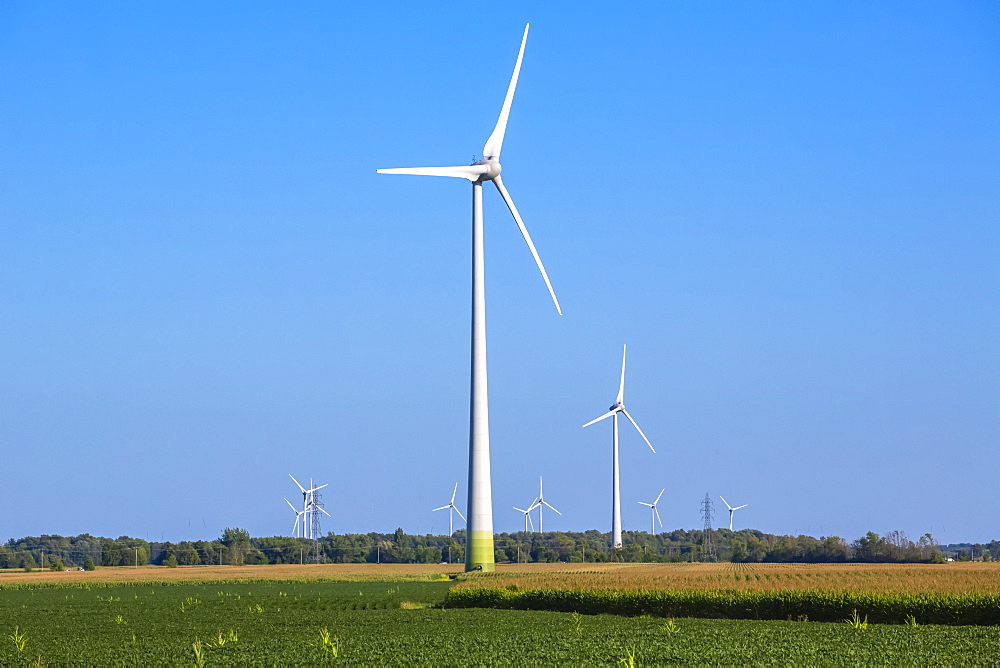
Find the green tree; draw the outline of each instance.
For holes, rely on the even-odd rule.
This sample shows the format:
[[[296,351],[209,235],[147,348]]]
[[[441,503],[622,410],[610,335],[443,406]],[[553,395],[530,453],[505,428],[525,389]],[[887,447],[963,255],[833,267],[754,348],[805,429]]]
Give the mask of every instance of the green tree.
[[[169,568],[178,568],[178,561],[176,556],[174,553],[170,553],[167,558],[162,561],[163,565]]]
[[[94,560],[88,556],[85,562],[83,567],[85,571],[92,571],[96,570],[96,566]]]
[[[251,544],[249,532],[243,529],[226,527],[219,541],[228,548],[229,558],[230,565],[243,565],[246,555],[251,548]]]

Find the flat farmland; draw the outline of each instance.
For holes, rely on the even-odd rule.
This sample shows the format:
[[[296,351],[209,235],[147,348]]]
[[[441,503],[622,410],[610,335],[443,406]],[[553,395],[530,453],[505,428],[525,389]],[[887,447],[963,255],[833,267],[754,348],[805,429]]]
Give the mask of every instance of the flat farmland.
[[[938,564],[801,564],[767,563],[752,564],[718,563],[630,564],[615,563],[595,564],[530,564],[498,566],[496,573],[468,574],[457,584],[457,588],[515,587],[521,589],[611,591],[700,590],[773,591],[811,591],[843,593],[960,595],[1000,594],[1000,563],[975,562]]]
[[[36,583],[99,584],[142,582],[336,581],[379,582],[436,580],[448,575],[458,576],[456,587],[517,587],[521,589],[568,589],[602,591],[699,590],[778,591],[784,590],[905,594],[1000,594],[1000,563],[971,563],[927,564],[795,564],[773,563],[753,564],[707,563],[643,564],[604,563],[500,564],[494,573],[463,573],[462,564],[329,564],[237,566],[197,566],[170,568],[156,566],[101,568],[95,571],[54,572],[37,570],[29,573],[18,570],[0,571],[0,588]]]
[[[302,565],[286,564],[278,565],[231,566],[226,565],[190,566],[171,568],[161,566],[121,567],[103,567],[93,571],[59,571],[37,570],[30,572],[19,570],[0,570],[0,589],[21,584],[65,583],[78,585],[141,582],[226,582],[271,580],[276,581],[355,581],[362,582],[423,581],[435,579],[443,575],[463,572],[461,564],[444,565],[428,564],[308,564]]]

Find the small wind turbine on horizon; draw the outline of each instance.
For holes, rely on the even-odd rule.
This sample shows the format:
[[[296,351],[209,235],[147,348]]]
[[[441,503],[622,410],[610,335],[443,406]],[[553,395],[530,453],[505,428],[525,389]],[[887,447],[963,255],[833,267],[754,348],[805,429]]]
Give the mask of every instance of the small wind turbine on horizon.
[[[512,507],[523,514],[525,522],[525,532],[529,532],[529,524],[530,526],[530,531],[533,532],[533,522],[530,514],[535,508],[538,500],[535,498],[526,510],[516,507]]]
[[[296,515],[295,520],[293,526],[293,537],[299,537],[299,523],[302,516],[306,512],[303,510],[298,510],[287,498],[283,498]]]
[[[609,417],[613,417],[613,506],[612,529],[612,548],[618,548],[622,546],[622,536],[620,498],[619,441],[618,414],[623,414],[639,433],[655,455],[655,450],[641,429],[627,411],[624,404],[624,389],[627,346],[623,346],[623,357],[620,384],[615,403],[610,408],[608,412],[582,426],[585,428]]]
[[[542,514],[543,510],[543,506],[549,507],[552,510],[561,516],[563,514],[548,503],[544,499],[542,481],[541,475],[540,477],[539,495],[533,507],[537,507],[539,512],[539,533],[544,533],[543,524],[543,518]]]
[[[514,69],[498,120],[483,149],[483,159],[464,166],[377,169],[378,173],[453,177],[467,179],[472,183],[472,241],[472,350],[468,503],[468,537],[465,570],[495,570],[488,409],[487,366],[482,184],[491,180],[509,209],[534,259],[559,314],[561,309],[542,262],[517,209],[501,178],[500,155],[530,26],[526,25]]]
[[[720,499],[722,499],[724,503],[727,507],[729,511],[729,528],[732,532],[733,524],[733,516],[736,510],[743,508],[748,506],[750,504],[745,504],[740,506],[734,507],[730,506],[726,501],[720,494]]]
[[[328,516],[331,515],[315,502],[313,495],[318,490],[328,486],[329,483],[314,487],[311,479],[309,489],[304,488],[290,473],[289,476],[299,488],[303,495],[303,520],[301,530],[301,537],[310,539],[315,538],[312,534],[312,524],[309,520],[309,513],[319,510]]]
[[[657,505],[665,490],[665,487],[656,498],[656,499],[652,504],[639,501],[639,504],[647,506],[651,508],[651,536],[655,536],[655,522],[658,521],[661,527],[663,526],[658,512]]]
[[[454,503],[457,492],[458,483],[456,482],[450,502],[446,505],[438,508],[433,509],[434,512],[447,509],[449,510],[449,536],[454,535],[453,524],[453,511],[458,513],[462,520],[466,522],[466,519]]]

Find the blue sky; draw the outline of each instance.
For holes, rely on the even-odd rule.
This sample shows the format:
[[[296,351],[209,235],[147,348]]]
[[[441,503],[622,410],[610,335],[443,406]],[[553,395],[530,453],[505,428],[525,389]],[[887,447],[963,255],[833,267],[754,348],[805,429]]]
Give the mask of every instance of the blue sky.
[[[478,13],[463,3],[347,7],[334,3],[30,3],[0,6],[0,427],[4,477],[0,538],[44,533],[122,535],[174,540],[216,537],[226,525],[265,535],[289,533],[294,516],[280,498],[297,493],[287,474],[327,482],[325,531],[446,533],[445,505],[456,480],[463,510],[467,461],[470,241],[468,184],[458,180],[375,175],[375,168],[471,163],[495,124],[525,21],[533,23],[504,147],[504,179],[539,249],[566,314],[560,318],[500,197],[486,193],[487,289],[495,529],[513,531],[544,474],[550,530],[610,529],[610,426],[579,427],[606,410],[615,396],[622,343],[630,345],[626,403],[659,452],[655,455],[627,428],[621,441],[625,529],[646,529],[648,502],[665,486],[661,509],[667,529],[699,527],[699,503],[708,491],[724,524],[720,494],[741,505],[736,527],[855,538],[867,531],[931,532],[944,542],[1000,538],[993,508],[1000,430],[1000,177],[999,11],[995,3],[506,3]]]

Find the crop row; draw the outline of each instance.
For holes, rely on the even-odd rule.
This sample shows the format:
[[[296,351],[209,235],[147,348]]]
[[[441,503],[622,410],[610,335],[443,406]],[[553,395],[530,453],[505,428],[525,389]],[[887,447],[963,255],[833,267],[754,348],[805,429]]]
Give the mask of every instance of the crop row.
[[[968,625],[1000,625],[1000,595],[954,595],[892,594],[788,590],[783,591],[688,590],[620,591],[554,590],[537,589],[525,590],[506,588],[456,588],[449,591],[445,603],[447,607],[537,610],[630,616],[688,617],[774,620],[801,620],[835,622],[851,617],[854,611],[874,623],[900,624],[911,618],[925,624]]]

